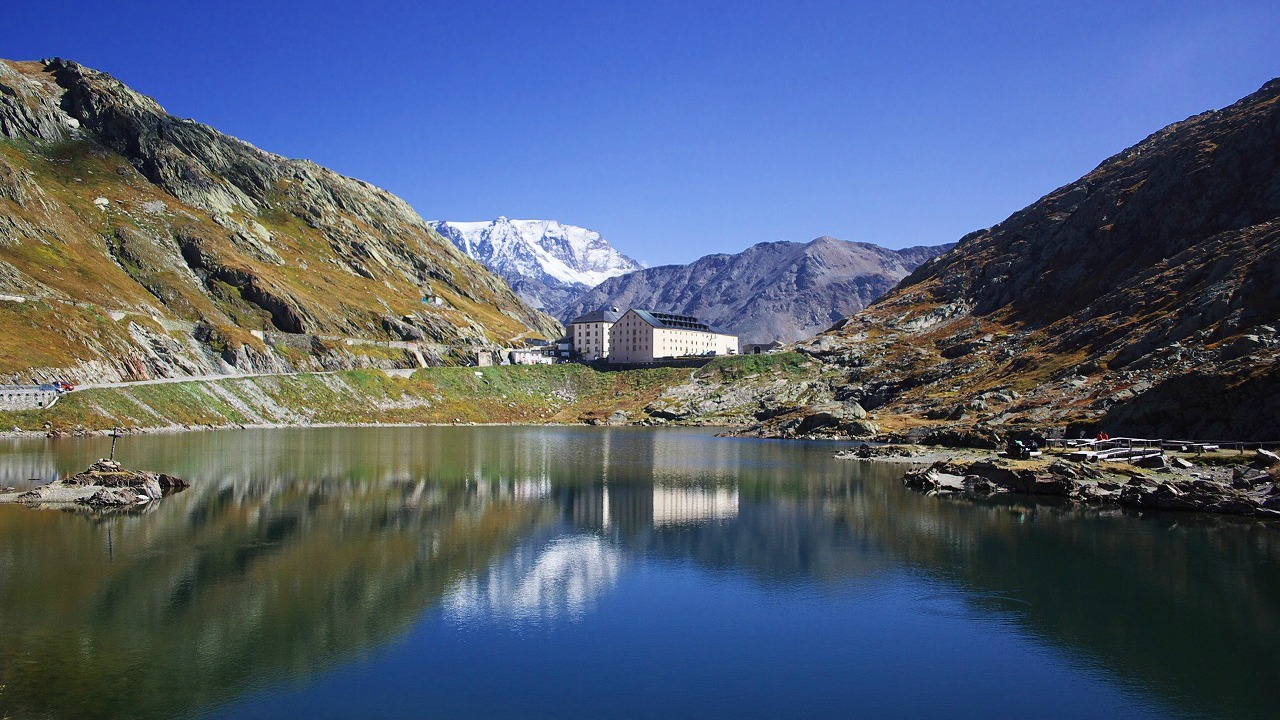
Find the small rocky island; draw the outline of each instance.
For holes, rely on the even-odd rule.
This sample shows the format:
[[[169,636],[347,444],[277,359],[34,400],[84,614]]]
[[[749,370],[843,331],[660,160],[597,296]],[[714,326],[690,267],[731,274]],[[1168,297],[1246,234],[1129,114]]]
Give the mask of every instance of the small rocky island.
[[[102,508],[131,506],[145,504],[188,487],[189,482],[167,474],[123,469],[118,462],[100,459],[81,473],[23,492],[12,491],[0,493],[0,503],[16,503],[37,505],[70,503]]]

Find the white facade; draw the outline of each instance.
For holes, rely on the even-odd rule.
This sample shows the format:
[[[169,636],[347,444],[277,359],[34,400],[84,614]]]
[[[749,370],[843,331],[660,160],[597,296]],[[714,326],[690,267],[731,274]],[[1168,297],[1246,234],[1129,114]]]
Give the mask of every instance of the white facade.
[[[511,365],[516,365],[554,364],[555,356],[547,353],[543,349],[537,348],[531,349],[516,349],[508,351],[508,357]]]
[[[596,322],[575,323],[571,325],[574,351],[580,359],[590,361],[602,359],[608,356],[610,347],[610,330],[615,323],[600,321]]]
[[[619,313],[616,308],[608,308],[587,313],[571,320],[569,338],[573,347],[573,353],[579,360],[591,362],[606,358],[610,351],[610,330],[619,318]]]
[[[692,356],[737,354],[738,336],[717,333],[693,317],[630,309],[610,329],[608,358],[611,363],[637,363],[652,362],[659,359]]]

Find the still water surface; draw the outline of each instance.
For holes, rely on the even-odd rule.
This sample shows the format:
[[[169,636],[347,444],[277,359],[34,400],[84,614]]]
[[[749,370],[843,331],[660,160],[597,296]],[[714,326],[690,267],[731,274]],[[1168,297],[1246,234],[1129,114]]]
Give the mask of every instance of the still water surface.
[[[108,515],[0,506],[0,718],[455,718],[753,718],[812,717],[1273,718],[1280,712],[1280,526],[1189,515],[1127,515],[1021,503],[973,504],[917,495],[900,487],[901,468],[832,459],[836,445],[715,438],[705,431],[541,428],[399,428],[242,431],[124,438],[117,453],[127,464],[189,477],[194,487],[136,513]],[[101,440],[0,441],[0,486],[80,470],[110,446]]]

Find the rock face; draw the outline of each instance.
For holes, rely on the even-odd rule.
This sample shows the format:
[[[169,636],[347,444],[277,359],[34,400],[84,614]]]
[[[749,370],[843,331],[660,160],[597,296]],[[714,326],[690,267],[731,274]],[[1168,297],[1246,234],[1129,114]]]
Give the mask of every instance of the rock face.
[[[1175,123],[1102,163],[1085,177],[1055,191],[996,226],[964,237],[953,251],[918,268],[891,293],[835,330],[801,349],[848,373],[848,382],[868,410],[975,427],[1043,427],[1088,432],[1100,427],[1113,434],[1213,440],[1272,440],[1280,437],[1280,272],[1280,79],[1231,106]]]
[[[575,297],[610,278],[642,269],[642,265],[613,248],[598,232],[549,220],[512,220],[500,217],[491,222],[432,221],[432,227],[470,257],[482,263],[505,279],[517,294],[535,307],[557,313]]]
[[[738,335],[742,343],[791,342],[808,338],[880,297],[920,264],[949,249],[950,245],[892,250],[869,244],[849,242],[822,236],[807,243],[777,242],[756,244],[741,253],[708,255],[688,265],[673,265],[650,268],[608,280],[568,305],[559,315],[563,322],[600,307],[641,307],[697,316],[716,328]]]
[[[28,301],[0,301],[0,335],[22,338],[35,352],[0,342],[0,372],[104,380],[290,368],[307,362],[302,353],[275,353],[249,330],[386,340],[389,320],[411,327],[423,338],[448,346],[501,343],[515,336],[556,337],[559,324],[523,304],[503,282],[441,238],[404,201],[365,182],[345,177],[310,162],[275,156],[192,120],[178,119],[108,75],[63,60],[46,63],[0,62],[0,294]]]

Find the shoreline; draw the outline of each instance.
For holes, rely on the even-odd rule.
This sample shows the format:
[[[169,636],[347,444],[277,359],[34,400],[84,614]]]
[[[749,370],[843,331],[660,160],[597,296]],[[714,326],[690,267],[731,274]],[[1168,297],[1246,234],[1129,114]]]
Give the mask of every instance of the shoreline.
[[[1280,457],[1260,450],[1243,461],[1213,457],[1209,463],[1196,463],[1178,454],[1170,453],[1171,461],[1153,469],[1122,462],[1098,463],[1069,461],[1065,454],[1048,454],[1028,460],[1009,460],[989,451],[968,450],[915,452],[898,446],[877,451],[868,448],[837,454],[837,458],[874,462],[911,464],[901,481],[907,488],[927,495],[959,498],[977,503],[998,497],[1053,498],[1078,506],[1109,507],[1245,516],[1259,519],[1280,520]]]
[[[859,447],[839,452],[834,455],[835,459],[848,460],[860,460],[870,462],[896,464],[929,465],[939,462],[952,462],[996,457],[992,451],[976,448],[961,448],[918,445],[906,445],[899,443],[876,445],[863,443]]]
[[[1280,457],[1259,449],[1253,456],[1194,456],[1196,463],[1174,452],[1156,468],[1143,468],[1124,462],[1071,462],[1064,453],[1049,452],[1028,460],[1009,460],[988,449],[927,446],[911,444],[862,444],[835,449],[833,459],[909,466],[901,477],[905,487],[930,495],[958,497],[972,501],[988,500],[996,496],[1055,497],[1077,505],[1114,506],[1243,515],[1257,518],[1280,519]],[[603,425],[587,423],[537,422],[373,423],[283,423],[216,426],[172,426],[123,429],[125,435],[160,435],[210,431],[462,427],[643,428],[732,429],[738,426],[703,424],[627,424]],[[74,483],[68,477],[40,487],[56,491],[35,499],[30,491],[0,491],[0,504],[82,503],[88,496],[84,482]],[[82,430],[67,434],[38,431],[0,432],[0,439],[20,440],[105,437],[110,430]],[[77,487],[62,493],[60,483]]]
[[[707,423],[695,423],[681,424],[671,423],[653,424],[631,423],[613,425],[605,424],[553,422],[417,422],[398,423],[384,422],[362,423],[342,422],[338,423],[273,423],[214,426],[186,426],[178,425],[155,427],[119,427],[122,436],[179,434],[193,432],[210,432],[246,430],[360,428],[492,427],[560,427],[603,428],[639,428],[646,429],[669,428],[692,428],[731,429],[739,426]],[[112,429],[84,429],[57,432],[46,430],[10,430],[0,431],[0,440],[11,439],[52,439],[106,437],[113,433]]]

